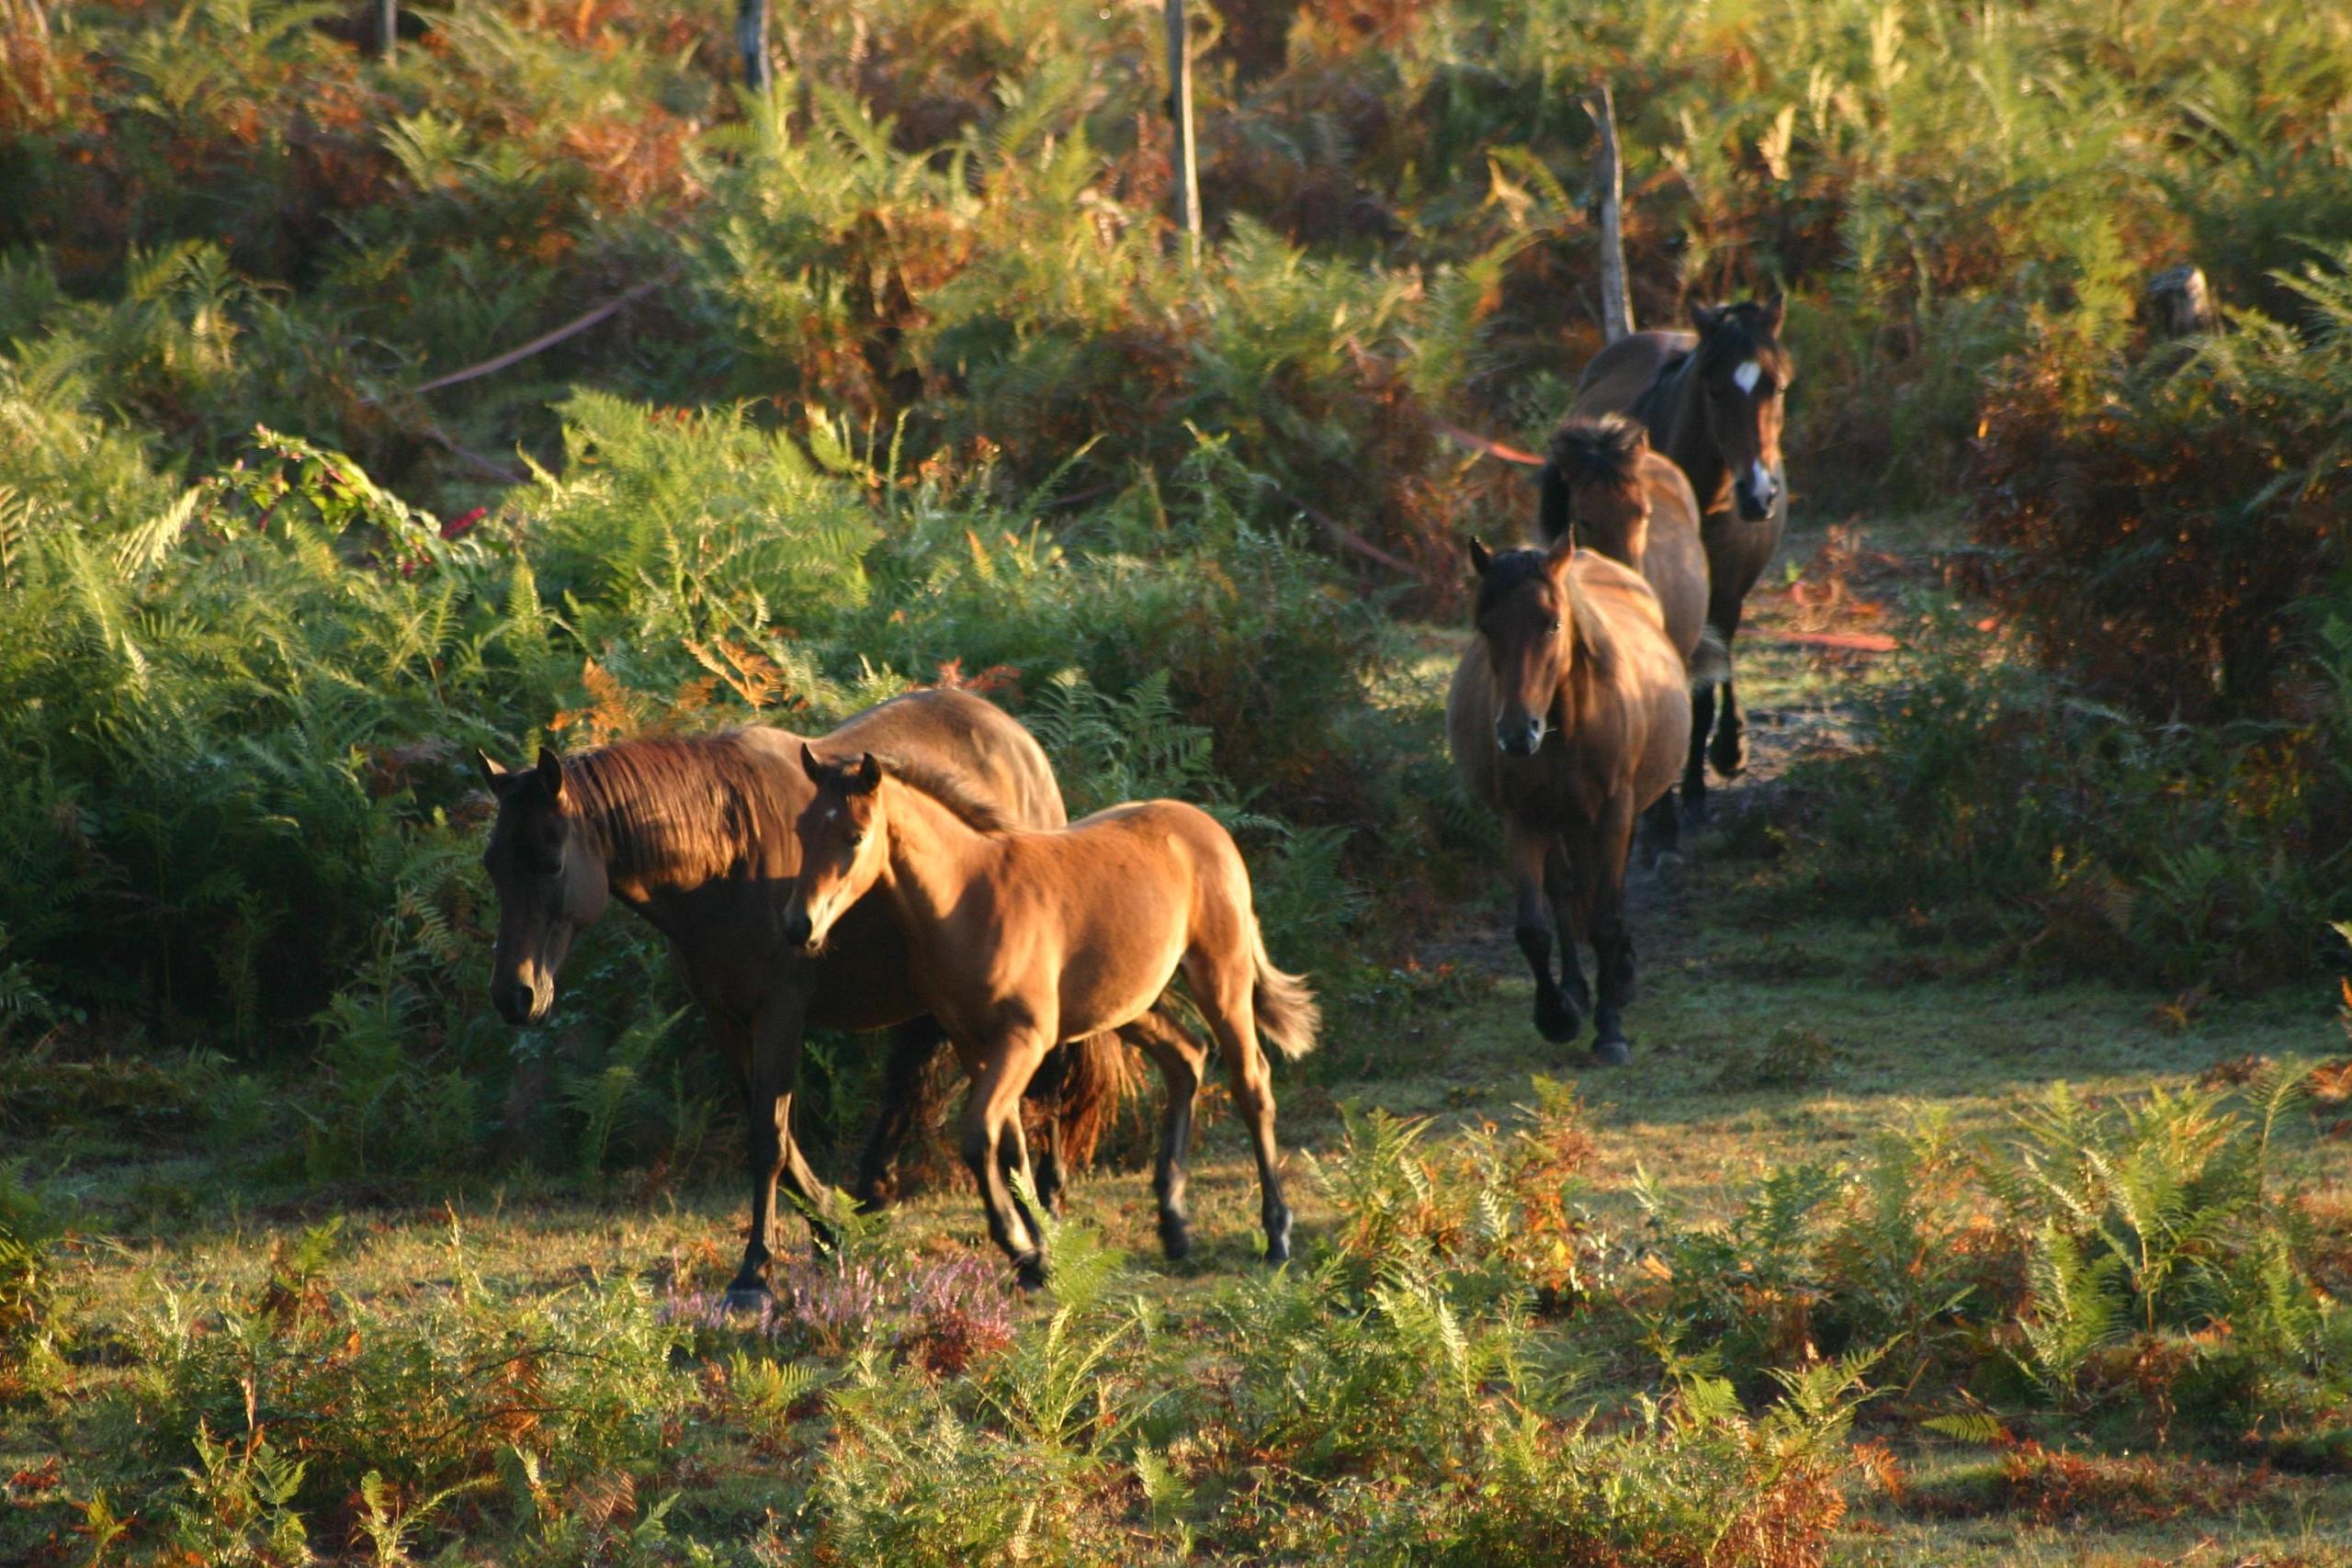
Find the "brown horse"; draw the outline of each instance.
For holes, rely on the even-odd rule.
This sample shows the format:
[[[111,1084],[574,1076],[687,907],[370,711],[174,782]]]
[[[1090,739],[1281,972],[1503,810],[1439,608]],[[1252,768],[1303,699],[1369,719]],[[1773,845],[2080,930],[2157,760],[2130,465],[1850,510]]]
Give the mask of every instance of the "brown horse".
[[[564,761],[543,749],[535,768],[509,771],[477,754],[499,808],[484,859],[501,906],[490,994],[500,1014],[518,1026],[544,1020],[553,1003],[557,976],[576,934],[617,897],[668,936],[722,1055],[736,1070],[745,1098],[752,1192],[751,1234],[729,1298],[747,1305],[766,1290],[776,1181],[814,1210],[824,1194],[791,1135],[790,1113],[806,1026],[859,1030],[897,1025],[889,1077],[892,1100],[902,1100],[942,1037],[908,983],[905,947],[891,919],[877,907],[847,911],[828,956],[814,963],[782,934],[800,865],[793,824],[816,792],[799,763],[803,738],[776,729],[747,728],[698,739],[628,740]],[[967,693],[914,692],[857,715],[824,739],[828,744],[884,747],[956,772],[973,792],[1023,822],[1057,826],[1066,814],[1046,755],[1022,725]],[[871,1191],[907,1129],[889,1104],[866,1151],[860,1190]],[[1091,1044],[1081,1094],[1117,1093],[1125,1061],[1109,1041]],[[1177,1032],[1148,1020],[1131,1037],[1158,1057],[1174,1049],[1155,1035]],[[1071,1114],[1096,1115],[1100,1107],[1079,1104]]]
[[[1602,351],[1584,370],[1572,413],[1626,412],[1645,424],[1653,446],[1684,470],[1700,502],[1711,578],[1707,620],[1724,644],[1726,667],[1721,684],[1720,722],[1713,685],[1694,693],[1694,724],[1684,777],[1684,807],[1695,819],[1706,815],[1706,760],[1724,777],[1736,776],[1746,765],[1745,734],[1728,663],[1746,599],[1777,547],[1787,520],[1781,438],[1793,363],[1779,337],[1784,320],[1784,300],[1777,296],[1768,302],[1692,307],[1693,332],[1633,333]]]
[[[1627,416],[1613,413],[1594,417],[1571,416],[1554,433],[1542,475],[1540,522],[1543,544],[1553,547],[1570,540],[1639,571],[1658,600],[1668,641],[1685,660],[1693,692],[1720,681],[1727,671],[1722,645],[1707,626],[1709,570],[1696,498],[1680,468],[1651,449],[1645,427]],[[1673,852],[1680,822],[1671,789],[1645,816],[1645,837],[1653,860]]]
[[[1600,975],[1594,1057],[1620,1065],[1631,1057],[1621,1013],[1635,994],[1635,960],[1623,916],[1624,872],[1635,818],[1671,789],[1688,732],[1690,705],[1685,660],[1668,638],[1657,596],[1634,571],[1570,540],[1553,548],[1491,555],[1476,540],[1468,547],[1478,579],[1475,637],[1456,668],[1446,718],[1453,760],[1471,794],[1501,816],[1515,899],[1515,935],[1535,977],[1535,1025],[1547,1040],[1565,1044],[1577,1039],[1592,999],[1575,951],[1580,931],[1590,936]],[[1551,969],[1552,926],[1560,938],[1563,980]]]
[[[1057,830],[1024,830],[955,778],[902,754],[884,760],[872,751],[830,762],[804,750],[803,767],[819,789],[797,820],[802,874],[786,917],[787,937],[821,951],[846,910],[880,906],[896,920],[909,948],[909,976],[973,1076],[961,1122],[961,1153],[979,1185],[992,1235],[1031,1287],[1044,1280],[1043,1237],[1018,1205],[1007,1176],[1029,1165],[1016,1105],[1023,1087],[1056,1043],[1121,1027],[1151,1009],[1179,970],[1224,1055],[1235,1100],[1253,1137],[1269,1260],[1288,1258],[1291,1219],[1280,1180],[1273,1091],[1261,1034],[1291,1058],[1313,1049],[1320,1014],[1304,980],[1272,966],[1254,915],[1249,873],[1229,834],[1207,813],[1176,801],[1116,806]],[[1182,1160],[1192,1105],[1171,1087],[1158,1164],[1162,1227],[1182,1226]]]

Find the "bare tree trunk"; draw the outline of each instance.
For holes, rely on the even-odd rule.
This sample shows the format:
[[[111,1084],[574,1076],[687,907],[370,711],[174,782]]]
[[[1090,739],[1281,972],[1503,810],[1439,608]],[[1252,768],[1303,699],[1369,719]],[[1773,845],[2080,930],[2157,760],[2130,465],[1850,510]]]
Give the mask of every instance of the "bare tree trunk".
[[[1595,164],[1595,184],[1600,231],[1601,321],[1606,341],[1612,344],[1634,332],[1625,266],[1622,226],[1622,171],[1611,88],[1604,79],[1585,104],[1599,129],[1600,143]]]
[[[394,62],[397,49],[399,0],[379,0],[380,57],[387,65]]]
[[[737,41],[743,59],[746,85],[753,93],[764,96],[771,91],[772,82],[767,46],[769,19],[767,0],[738,0]]]
[[[1198,181],[1185,0],[1164,0],[1170,87],[1170,110],[1175,134],[1174,183],[1172,197],[1175,221],[1186,238],[1190,260],[1198,260],[1202,222]]]

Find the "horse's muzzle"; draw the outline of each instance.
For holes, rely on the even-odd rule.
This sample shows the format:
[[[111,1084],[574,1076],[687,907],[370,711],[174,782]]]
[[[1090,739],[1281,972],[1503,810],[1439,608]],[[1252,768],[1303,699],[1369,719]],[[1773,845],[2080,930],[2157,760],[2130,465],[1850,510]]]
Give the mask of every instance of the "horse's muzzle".
[[[1532,756],[1540,748],[1545,733],[1545,727],[1542,718],[1531,716],[1523,720],[1499,719],[1496,727],[1497,741],[1499,749],[1506,754],[1517,757]]]
[[[1750,473],[1741,476],[1733,487],[1736,507],[1742,519],[1750,522],[1763,521],[1770,517],[1781,493],[1781,482],[1773,471],[1759,462],[1753,465]]]
[[[815,945],[813,921],[804,907],[796,907],[786,909],[782,921],[782,938],[788,947],[805,952],[812,951]]]
[[[493,983],[491,991],[491,999],[495,1010],[503,1020],[512,1025],[519,1027],[534,1024],[543,1020],[551,1007],[552,996],[517,978]]]

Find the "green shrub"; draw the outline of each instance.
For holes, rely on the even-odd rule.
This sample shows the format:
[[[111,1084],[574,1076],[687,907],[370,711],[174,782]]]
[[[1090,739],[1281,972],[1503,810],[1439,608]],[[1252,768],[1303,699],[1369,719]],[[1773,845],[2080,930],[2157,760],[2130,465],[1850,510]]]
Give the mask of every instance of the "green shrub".
[[[202,1553],[341,1540],[363,1512],[379,1531],[401,1511],[414,1524],[462,1493],[467,1514],[503,1518],[526,1533],[593,1505],[598,1488],[633,1488],[660,1476],[685,1394],[667,1360],[681,1331],[659,1323],[642,1289],[623,1283],[577,1286],[550,1300],[516,1299],[482,1284],[453,1235],[452,1284],[409,1311],[356,1302],[334,1290],[329,1267],[336,1238],[330,1225],[277,1250],[265,1288],[250,1301],[209,1305],[167,1291],[153,1316],[136,1325],[137,1375],[100,1401],[95,1418],[106,1442],[102,1476],[115,1495],[143,1495],[173,1520],[175,1538]],[[443,1513],[439,1531],[456,1527],[460,1516]]]

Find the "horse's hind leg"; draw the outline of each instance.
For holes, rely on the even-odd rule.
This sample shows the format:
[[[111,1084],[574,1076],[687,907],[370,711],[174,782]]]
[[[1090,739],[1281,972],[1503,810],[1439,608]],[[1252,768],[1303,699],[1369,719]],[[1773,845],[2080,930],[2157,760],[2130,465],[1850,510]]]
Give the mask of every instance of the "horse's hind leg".
[[[1029,1162],[1031,1176],[1039,1202],[1051,1213],[1062,1213],[1065,1197],[1064,1169],[1060,1156],[1060,1125],[1068,1110],[1069,1082],[1074,1052],[1081,1047],[1075,1042],[1050,1050],[1023,1092],[1023,1104],[1037,1110],[1037,1143],[1034,1153],[1025,1147],[1026,1114],[1015,1117],[1015,1126],[1024,1129],[1023,1157]]]
[[[927,1014],[900,1024],[891,1031],[879,1111],[863,1152],[852,1197],[862,1213],[885,1208],[893,1167],[922,1111],[925,1072],[946,1035]]]
[[[1197,947],[1185,960],[1187,976],[1203,1014],[1224,1055],[1233,1097],[1250,1134],[1261,1188],[1261,1216],[1267,1239],[1267,1260],[1277,1265],[1289,1260],[1292,1220],[1281,1180],[1271,1068],[1256,1028],[1254,1011],[1255,972],[1245,934],[1213,957]],[[1248,920],[1248,906],[1242,905],[1241,919]]]
[[[1603,1065],[1622,1065],[1631,1058],[1631,1043],[1623,1029],[1622,1010],[1634,1001],[1637,988],[1634,953],[1624,915],[1624,872],[1632,837],[1634,810],[1630,795],[1621,795],[1611,800],[1601,821],[1588,841],[1590,852],[1578,858],[1584,921],[1590,932],[1597,961],[1599,993],[1593,1055]]]
[[[1182,1261],[1189,1255],[1192,1245],[1185,1202],[1186,1175],[1184,1161],[1190,1142],[1194,1108],[1206,1065],[1206,1052],[1197,1042],[1153,1011],[1120,1029],[1120,1035],[1150,1056],[1164,1079],[1166,1093],[1154,1179],[1159,1235],[1165,1255],[1170,1261]]]
[[[1045,1282],[1043,1245],[1016,1203],[1002,1164],[1008,1122],[1017,1122],[1021,1092],[1045,1055],[1045,1045],[1033,1036],[1002,1041],[989,1050],[977,1073],[967,1098],[960,1130],[960,1153],[978,1186],[992,1238],[1013,1262],[1023,1286],[1034,1289]]]
[[[1643,815],[1641,839],[1645,862],[1663,877],[1680,863],[1679,836],[1681,814],[1675,789],[1670,788]]]
[[[1515,892],[1515,935],[1535,982],[1534,1022],[1544,1039],[1555,1043],[1571,1043],[1581,1031],[1586,1003],[1564,994],[1554,976],[1551,958],[1553,943],[1544,895],[1547,858],[1556,848],[1553,836],[1510,825],[1507,836],[1507,854]],[[1559,928],[1563,949],[1574,941],[1572,926]],[[1567,962],[1573,972],[1576,962],[1571,949]],[[1579,973],[1577,989],[1583,989]]]

